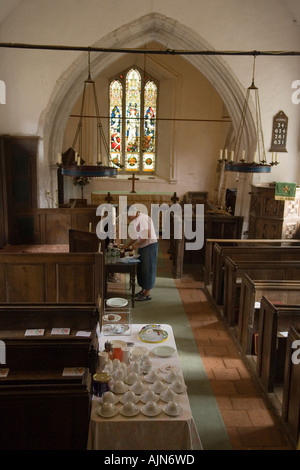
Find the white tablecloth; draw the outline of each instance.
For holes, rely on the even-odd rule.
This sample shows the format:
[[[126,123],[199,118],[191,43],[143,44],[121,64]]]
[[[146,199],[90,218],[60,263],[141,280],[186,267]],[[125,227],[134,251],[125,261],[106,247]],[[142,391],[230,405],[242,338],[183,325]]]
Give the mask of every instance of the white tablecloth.
[[[171,417],[162,410],[157,417],[148,417],[139,412],[135,417],[125,417],[119,413],[111,418],[103,418],[97,413],[97,409],[100,405],[99,398],[93,397],[88,442],[88,449],[93,450],[200,450],[202,447],[191,411],[187,391],[177,395],[177,400],[182,408],[182,412],[179,416]],[[165,342],[158,344],[142,342],[138,337],[138,333],[144,325],[131,325],[131,336],[100,336],[100,350],[103,349],[105,341],[118,339],[127,342],[133,342],[135,346],[143,346],[149,350],[149,356],[152,362],[152,369],[159,371],[162,366],[173,365],[179,367],[179,374],[182,376],[177,350],[171,326],[167,325],[160,326],[168,332],[168,338]],[[150,351],[160,345],[166,345],[175,348],[175,353],[170,357],[158,357]],[[167,404],[160,400],[157,404],[163,408]],[[136,404],[140,407],[144,404],[140,401]],[[121,407],[120,401],[116,406]]]

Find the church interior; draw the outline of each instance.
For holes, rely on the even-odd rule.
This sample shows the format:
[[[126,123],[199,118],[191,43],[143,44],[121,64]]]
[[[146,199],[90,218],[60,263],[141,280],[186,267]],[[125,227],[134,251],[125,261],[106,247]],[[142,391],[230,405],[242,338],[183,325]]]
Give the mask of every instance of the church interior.
[[[173,450],[182,452],[201,450],[300,450],[300,232],[300,5],[298,0],[187,0],[126,0],[84,0],[0,0],[0,382],[1,450]],[[137,250],[124,251],[125,237],[108,233],[127,207],[134,204],[151,216],[158,207],[156,280],[148,302],[139,302],[137,272],[142,262]],[[136,402],[123,397],[130,391],[135,394]]]

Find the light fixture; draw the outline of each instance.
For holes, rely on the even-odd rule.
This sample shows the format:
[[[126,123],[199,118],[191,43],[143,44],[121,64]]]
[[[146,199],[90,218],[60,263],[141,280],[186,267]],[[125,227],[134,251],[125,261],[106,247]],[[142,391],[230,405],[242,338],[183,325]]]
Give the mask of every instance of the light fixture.
[[[262,127],[261,114],[258,89],[254,83],[255,63],[256,55],[254,54],[252,82],[251,84],[247,89],[245,100],[243,107],[241,119],[238,130],[232,150],[220,150],[219,162],[225,164],[225,171],[253,173],[268,173],[271,171],[271,167],[278,164],[277,155],[272,154],[272,160],[269,164],[267,161],[265,149],[263,132]],[[251,93],[254,94],[255,112],[256,144],[253,156],[246,155],[246,151],[241,146],[242,139],[245,126],[247,113],[250,112],[249,107],[249,99]]]
[[[100,117],[97,97],[95,83],[91,78],[90,67],[90,51],[88,51],[88,78],[84,81],[84,85],[79,120],[72,147],[66,152],[63,155],[59,154],[58,159],[58,166],[61,167],[61,171],[62,175],[70,176],[74,178],[93,178],[98,177],[113,176],[117,174],[118,168],[103,165],[102,158],[104,148],[107,162],[109,162],[109,150],[102,126]],[[93,94],[97,128],[96,133],[96,165],[86,164],[83,155],[83,149],[82,145],[83,141],[83,128],[84,108],[86,96],[86,91],[89,85],[92,87]],[[78,151],[75,151],[77,143],[78,143]]]

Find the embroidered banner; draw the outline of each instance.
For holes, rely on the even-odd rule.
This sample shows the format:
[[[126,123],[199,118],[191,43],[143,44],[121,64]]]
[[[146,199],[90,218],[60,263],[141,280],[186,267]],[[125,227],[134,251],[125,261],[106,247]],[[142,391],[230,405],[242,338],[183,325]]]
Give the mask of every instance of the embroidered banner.
[[[295,200],[296,190],[296,183],[284,183],[276,182],[275,193],[275,200]]]

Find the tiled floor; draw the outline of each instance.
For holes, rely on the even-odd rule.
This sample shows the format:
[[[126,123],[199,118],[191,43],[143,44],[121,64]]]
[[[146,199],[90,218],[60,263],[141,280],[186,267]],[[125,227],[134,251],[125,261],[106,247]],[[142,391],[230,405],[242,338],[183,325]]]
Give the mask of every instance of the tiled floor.
[[[264,396],[258,383],[242,358],[234,341],[216,310],[203,289],[203,282],[191,274],[175,281],[176,286],[179,292],[187,315],[189,319],[200,354],[214,393],[233,448],[235,450],[288,450],[292,449],[276,414],[272,411],[272,406]]]

